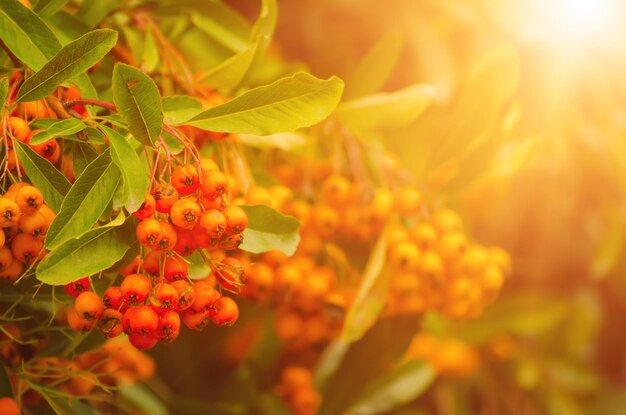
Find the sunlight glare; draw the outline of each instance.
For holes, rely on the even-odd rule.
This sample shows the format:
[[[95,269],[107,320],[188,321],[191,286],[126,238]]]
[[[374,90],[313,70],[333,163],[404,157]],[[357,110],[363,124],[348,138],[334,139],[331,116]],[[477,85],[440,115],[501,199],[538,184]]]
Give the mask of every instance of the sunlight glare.
[[[621,10],[618,6],[618,0],[534,0],[534,8],[539,19],[535,23],[539,24],[539,31],[546,35],[550,34],[557,37],[561,41],[576,42],[583,39],[608,40],[615,35],[619,27],[618,21]]]

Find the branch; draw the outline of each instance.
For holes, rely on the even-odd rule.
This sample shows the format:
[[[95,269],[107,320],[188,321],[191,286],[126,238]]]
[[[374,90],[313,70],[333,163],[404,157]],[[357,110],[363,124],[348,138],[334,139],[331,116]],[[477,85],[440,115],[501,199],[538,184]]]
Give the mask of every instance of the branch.
[[[98,100],[88,99],[80,99],[76,100],[66,101],[61,105],[66,109],[73,107],[75,105],[88,105],[99,106],[108,109],[112,111],[116,111],[116,106],[112,103],[107,102]]]
[[[51,95],[47,97],[46,96],[45,100],[48,105],[53,109],[58,116],[64,119],[72,118],[72,115],[66,111],[66,110],[57,97]]]

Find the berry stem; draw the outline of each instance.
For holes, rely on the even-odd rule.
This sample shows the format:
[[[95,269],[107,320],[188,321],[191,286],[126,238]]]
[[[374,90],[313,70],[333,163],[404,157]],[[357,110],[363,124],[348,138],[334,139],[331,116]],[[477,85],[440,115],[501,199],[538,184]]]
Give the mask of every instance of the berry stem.
[[[76,105],[88,105],[99,106],[108,109],[112,111],[117,111],[115,104],[103,101],[90,99],[79,99],[73,100],[63,102],[63,106],[66,110]]]

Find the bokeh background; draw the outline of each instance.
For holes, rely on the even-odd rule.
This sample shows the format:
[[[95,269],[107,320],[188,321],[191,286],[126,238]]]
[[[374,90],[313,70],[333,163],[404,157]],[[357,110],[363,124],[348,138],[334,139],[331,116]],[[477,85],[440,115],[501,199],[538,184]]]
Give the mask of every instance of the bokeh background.
[[[378,60],[369,61],[373,71],[380,70],[381,61],[393,62],[392,74],[382,89],[393,91],[414,83],[428,83],[436,89],[436,104],[410,127],[386,132],[386,142],[406,164],[421,165],[420,178],[461,212],[478,241],[504,246],[514,258],[514,272],[493,312],[474,324],[500,326],[499,334],[516,336],[519,342],[516,360],[510,369],[511,386],[534,398],[519,400],[518,413],[523,413],[585,413],[601,405],[604,414],[623,409],[626,356],[623,345],[624,318],[626,314],[625,254],[625,134],[626,4],[617,1],[461,0],[301,0],[281,1],[275,52],[287,58],[304,62],[314,74],[325,77],[336,73],[348,81],[358,79],[364,57],[378,44]],[[496,154],[485,159],[480,151],[468,151],[474,137],[490,129],[490,94],[508,88],[505,82],[514,82],[513,93],[498,109],[509,114],[507,129],[491,142]],[[449,137],[453,153],[468,161],[451,176],[468,178],[448,187],[450,179],[432,178],[439,165],[421,162],[426,144]],[[515,57],[481,82],[472,82],[472,76],[495,49],[504,48]],[[253,4],[230,3],[252,18],[259,10]],[[496,321],[506,309],[509,322]]]

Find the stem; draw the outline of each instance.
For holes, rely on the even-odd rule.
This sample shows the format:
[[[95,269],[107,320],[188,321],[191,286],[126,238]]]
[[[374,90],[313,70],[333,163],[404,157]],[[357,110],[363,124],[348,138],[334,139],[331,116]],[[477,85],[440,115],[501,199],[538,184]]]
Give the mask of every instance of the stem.
[[[99,106],[108,109],[112,111],[117,111],[116,106],[112,103],[107,102],[98,100],[88,99],[80,99],[76,100],[67,101],[63,102],[63,107],[66,109],[73,107],[75,105],[88,105]]]
[[[20,67],[22,66],[22,62],[16,56],[7,46],[4,42],[5,41],[0,40],[0,47],[5,51],[12,62],[16,67]]]
[[[53,109],[58,116],[64,119],[72,118],[72,116],[64,107],[59,100],[59,99],[52,95],[49,96],[45,98],[45,100],[48,105]]]

